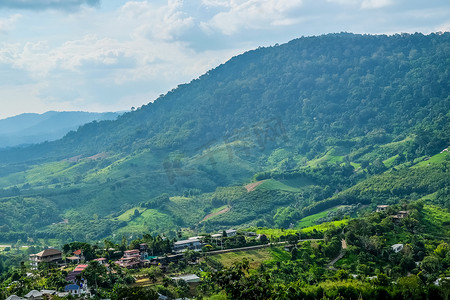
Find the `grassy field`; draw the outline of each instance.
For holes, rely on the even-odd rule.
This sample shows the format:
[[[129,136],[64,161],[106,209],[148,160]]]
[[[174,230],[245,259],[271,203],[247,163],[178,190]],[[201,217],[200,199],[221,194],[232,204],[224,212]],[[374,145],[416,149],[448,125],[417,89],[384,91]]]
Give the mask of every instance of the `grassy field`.
[[[422,212],[424,214],[425,220],[424,224],[425,224],[427,232],[434,232],[440,236],[448,236],[450,232],[449,228],[450,220],[450,213],[446,210],[434,205],[424,205]]]
[[[300,192],[303,188],[314,184],[311,180],[302,177],[302,178],[285,179],[281,180],[270,179],[266,180],[260,185],[256,187],[256,189],[269,190],[279,190],[293,192]]]
[[[299,230],[291,229],[278,229],[265,228],[261,229],[255,229],[255,232],[258,234],[263,234],[267,236],[269,238],[277,238],[291,234],[295,234],[300,231]]]
[[[221,262],[224,266],[224,267],[228,267],[232,266],[236,262],[241,262],[244,258],[248,260],[250,264],[250,269],[257,269],[264,261],[268,261],[272,259],[271,254],[266,247],[262,249],[252,250],[247,251],[233,252],[216,255],[213,256],[213,258]]]
[[[344,220],[328,222],[313,226],[305,228],[304,228],[300,231],[305,232],[310,232],[314,230],[321,231],[327,230],[333,227],[336,227],[347,224],[349,221],[349,219],[344,219]]]
[[[124,234],[133,234],[140,235],[146,232],[158,232],[160,228],[168,228],[173,230],[177,228],[173,222],[171,217],[154,209],[146,209],[141,215],[128,222],[127,226],[119,229],[117,234],[121,235]]]
[[[396,156],[393,156],[383,161],[384,165],[388,168],[390,168],[393,164],[395,160],[398,156],[399,155],[394,155]]]
[[[444,152],[435,155],[428,159],[429,160],[422,161],[416,164],[413,168],[416,167],[421,167],[426,166],[430,164],[438,164],[443,162],[447,160],[447,161],[450,160],[450,152]]]
[[[293,192],[297,192],[301,191],[301,189],[293,186],[288,185],[280,181],[278,181],[273,179],[270,179],[266,180],[260,185],[255,189],[270,190],[280,190]]]
[[[308,166],[315,167],[319,164],[323,162],[333,163],[337,163],[342,162],[345,155],[348,154],[348,150],[344,147],[332,147],[325,155],[319,158],[311,160],[307,163]]]
[[[210,214],[216,213],[221,211],[227,208],[229,206],[227,205],[223,205],[223,206],[216,208],[210,211]]]
[[[328,212],[335,211],[341,207],[343,206],[337,206],[339,207],[334,207],[316,214],[312,215],[302,218],[299,222],[295,227],[298,228],[304,228],[314,226],[317,224],[315,222],[319,219],[327,216]]]
[[[212,256],[213,258],[219,261],[226,267],[230,267],[236,262],[241,262],[244,258],[249,261],[250,269],[257,269],[263,262],[276,261],[281,261],[288,260],[292,257],[288,252],[284,251],[282,247],[271,247],[269,248],[265,248],[253,250],[226,253]]]
[[[135,210],[137,209],[141,215],[146,209],[146,208],[139,207],[135,207],[128,210],[119,216],[118,215],[117,220],[121,221],[125,221],[127,222],[131,220],[134,216]]]

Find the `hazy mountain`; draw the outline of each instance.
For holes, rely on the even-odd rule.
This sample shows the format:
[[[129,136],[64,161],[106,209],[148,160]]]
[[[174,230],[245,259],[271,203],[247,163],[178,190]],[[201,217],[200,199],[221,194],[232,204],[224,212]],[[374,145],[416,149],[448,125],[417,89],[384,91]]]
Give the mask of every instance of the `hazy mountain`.
[[[110,120],[116,119],[121,114],[112,112],[104,113],[76,112],[69,111],[63,112],[50,111],[42,114],[27,113],[0,120],[0,147],[9,147],[21,145],[40,143],[46,141],[53,141],[61,138],[70,131],[75,130],[80,126],[93,121]]]

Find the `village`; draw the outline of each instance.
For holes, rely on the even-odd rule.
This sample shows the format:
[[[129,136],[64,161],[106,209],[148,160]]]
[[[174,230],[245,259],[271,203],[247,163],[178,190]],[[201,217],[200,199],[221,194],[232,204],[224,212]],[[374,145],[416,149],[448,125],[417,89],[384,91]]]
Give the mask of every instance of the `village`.
[[[71,245],[65,245],[62,250],[51,248],[46,249],[38,253],[30,255],[28,264],[30,269],[26,276],[34,277],[33,272],[48,267],[62,270],[66,272],[65,280],[66,284],[57,290],[46,289],[29,291],[23,298],[16,295],[10,295],[6,300],[18,300],[29,299],[33,300],[50,299],[54,297],[75,299],[90,298],[96,296],[97,285],[96,278],[89,280],[86,272],[91,268],[100,267],[105,269],[109,274],[129,272],[135,274],[141,269],[154,268],[160,275],[165,273],[164,278],[173,282],[183,281],[186,286],[194,290],[201,280],[199,273],[185,271],[190,269],[185,268],[180,272],[173,272],[174,266],[185,265],[197,266],[200,259],[206,259],[211,256],[226,253],[252,250],[276,246],[294,255],[301,242],[324,241],[323,234],[319,232],[301,236],[298,230],[295,235],[289,229],[277,239],[250,231],[230,229],[215,234],[196,236],[181,240],[170,240],[160,236],[153,238],[148,235],[145,237],[171,246],[164,251],[160,246],[157,251],[154,244],[150,245],[140,240],[133,241],[125,250],[117,246],[103,249],[97,249],[97,253],[88,252],[81,247],[77,249],[71,248],[87,243],[75,243]],[[386,205],[377,205],[375,213],[380,213],[391,219],[394,224],[399,224],[400,220],[408,217],[411,212]],[[338,254],[328,265],[328,269],[335,270],[334,264],[345,255],[347,242],[343,239],[341,248]],[[397,243],[390,246],[392,252],[399,253],[404,249],[404,243]],[[143,276],[154,282],[158,281],[154,275],[147,274]],[[132,275],[134,282],[143,275]],[[163,295],[159,294],[159,299],[168,299]],[[100,252],[107,255],[101,256]]]
[[[35,300],[46,299],[56,296],[62,298],[89,298],[93,297],[92,289],[96,283],[90,282],[83,276],[83,272],[92,264],[103,266],[110,272],[116,272],[117,268],[122,268],[128,270],[134,270],[143,268],[156,267],[165,273],[168,267],[172,263],[177,263],[181,260],[185,259],[185,252],[198,253],[189,257],[189,264],[196,264],[201,252],[203,252],[213,249],[220,249],[215,252],[232,251],[240,248],[233,248],[224,250],[225,240],[229,241],[232,238],[237,239],[238,234],[237,230],[229,229],[222,232],[208,236],[201,236],[191,237],[187,239],[173,242],[170,253],[165,253],[159,256],[152,256],[153,249],[149,248],[147,243],[139,243],[135,249],[121,251],[114,248],[102,249],[111,254],[111,257],[119,257],[118,259],[112,260],[105,257],[98,257],[90,260],[85,257],[82,249],[78,249],[69,253],[53,248],[49,248],[35,254],[30,255],[29,266],[31,270],[37,270],[45,265],[63,270],[70,270],[65,278],[67,282],[62,291],[58,290],[30,290],[23,298],[16,295],[10,295],[6,300],[19,300],[26,299]],[[194,274],[182,274],[182,275],[170,277],[175,281],[182,280],[189,284],[199,283],[200,277]],[[240,240],[250,237],[254,242],[257,241],[267,242],[267,238],[263,237],[262,239],[253,232],[239,232]],[[34,273],[30,272],[26,275],[32,277]],[[267,246],[264,244],[252,247]],[[165,298],[161,294],[161,300]],[[228,247],[233,244],[227,243]]]

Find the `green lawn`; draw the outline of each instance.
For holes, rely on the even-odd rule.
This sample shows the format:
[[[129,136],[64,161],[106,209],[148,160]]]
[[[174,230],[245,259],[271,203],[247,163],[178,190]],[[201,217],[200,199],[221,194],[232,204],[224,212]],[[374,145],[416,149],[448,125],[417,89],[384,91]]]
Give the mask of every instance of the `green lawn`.
[[[269,180],[265,180],[263,183],[256,187],[256,189],[271,190],[280,190],[294,192],[298,192],[302,190],[299,188],[287,185],[284,183],[280,181],[278,181],[274,179],[267,179]]]
[[[345,219],[343,220],[337,221],[327,222],[317,225],[301,229],[302,232],[310,232],[314,230],[314,229],[318,231],[323,231],[333,228],[331,227],[336,227],[347,224],[349,221],[349,219]]]
[[[319,219],[327,216],[328,212],[333,211],[335,211],[341,207],[343,206],[337,206],[339,207],[334,207],[326,210],[319,213],[302,218],[296,226],[296,228],[303,228],[313,226],[317,224],[315,222]]]
[[[212,256],[215,259],[219,261],[226,267],[232,266],[235,262],[239,262],[246,258],[249,262],[251,269],[257,269],[263,262],[274,261],[280,261],[289,260],[291,257],[290,253],[284,251],[282,247],[267,247],[269,248],[264,248],[253,250],[226,253]]]
[[[140,216],[135,218],[128,223],[125,227],[119,229],[118,232],[119,235],[126,234],[136,234],[140,235],[146,232],[161,232],[160,228],[163,229],[174,230],[176,227],[173,222],[171,217],[154,209],[145,209]]]
[[[127,222],[131,220],[134,215],[135,210],[137,209],[139,212],[140,213],[144,212],[147,209],[145,208],[139,207],[135,207],[128,210],[119,216],[118,215],[117,220],[121,221],[125,221]]]
[[[299,230],[291,229],[275,229],[267,228],[263,228],[261,229],[257,229],[254,231],[258,234],[263,234],[267,236],[269,238],[277,238],[291,234],[295,234],[300,231]]]
[[[440,153],[433,156],[427,160],[422,161],[416,164],[413,168],[416,167],[421,167],[426,166],[430,164],[437,164],[441,163],[445,161],[449,161],[450,159],[450,152],[442,152],[444,153]]]

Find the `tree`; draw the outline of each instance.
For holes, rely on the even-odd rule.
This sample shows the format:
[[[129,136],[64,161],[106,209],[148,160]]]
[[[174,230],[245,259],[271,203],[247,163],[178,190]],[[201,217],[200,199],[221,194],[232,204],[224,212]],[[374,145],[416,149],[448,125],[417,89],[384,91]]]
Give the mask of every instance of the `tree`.
[[[155,300],[159,298],[159,296],[157,292],[150,288],[134,287],[129,287],[125,285],[118,285],[120,286],[115,286],[111,294],[113,300]]]
[[[372,281],[373,284],[377,286],[383,286],[385,287],[390,285],[390,283],[391,279],[385,274],[383,273],[379,273]]]
[[[398,279],[397,285],[402,294],[404,298],[404,299],[408,299],[415,300],[423,299],[423,295],[422,295],[424,291],[423,288],[424,287],[423,283],[418,276],[414,275],[410,275],[412,276],[402,277]]]
[[[227,295],[233,299],[269,299],[274,292],[273,286],[270,281],[270,276],[267,272],[259,273],[254,275],[248,273],[249,267],[249,261],[245,258],[240,262],[236,262],[230,267],[217,272],[208,274],[206,280],[206,284],[216,285],[220,288],[226,291]]]
[[[261,244],[267,244],[269,240],[268,239],[266,235],[262,234],[261,236],[260,234],[260,240]]]
[[[440,268],[440,263],[439,258],[438,258],[434,256],[426,256],[422,261],[420,265],[421,268],[428,273],[431,274],[438,272]]]
[[[96,291],[98,288],[98,286],[101,286],[106,278],[107,271],[105,267],[97,261],[95,260],[94,260],[89,262],[88,267],[82,272],[83,276],[87,281],[90,286],[94,286]]]

